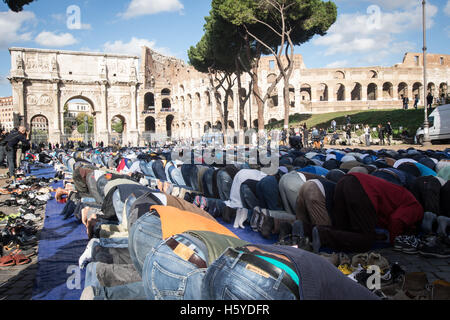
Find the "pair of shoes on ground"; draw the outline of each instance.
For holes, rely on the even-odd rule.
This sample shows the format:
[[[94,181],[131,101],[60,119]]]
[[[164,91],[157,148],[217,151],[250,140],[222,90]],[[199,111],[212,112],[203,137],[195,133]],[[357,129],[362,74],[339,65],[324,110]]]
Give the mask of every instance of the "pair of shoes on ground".
[[[279,240],[276,245],[292,246],[306,251],[318,253],[320,249],[320,241],[318,232],[317,228],[313,228],[313,237],[312,242],[309,237],[305,236],[303,221],[297,220],[292,224],[285,222],[280,224]]]
[[[450,283],[443,280],[437,280],[430,284],[426,275],[424,272],[415,272],[406,274],[403,281],[392,287],[383,289],[384,293],[389,296],[391,300],[450,300]]]
[[[422,223],[422,229],[425,234],[431,234],[435,233],[440,236],[446,236],[450,235],[448,231],[450,227],[450,217],[443,216],[439,216],[439,218],[436,214],[429,212],[425,212],[424,217]]]
[[[275,225],[275,222],[274,218],[270,216],[270,212],[268,209],[264,209],[257,207],[255,207],[252,214],[250,218],[250,225],[253,231],[260,232],[263,237],[269,240],[273,233]]]
[[[450,258],[450,240],[449,236],[427,236],[422,239],[416,236],[400,236],[395,239],[394,246],[394,250],[403,252],[409,254],[416,254],[418,253],[426,257],[442,258],[446,259]]]
[[[9,250],[7,250],[3,249],[3,255],[0,259],[0,268],[1,268],[24,265],[29,264],[31,261],[31,257],[35,255],[37,253],[33,250],[25,250],[18,248],[13,248]]]
[[[323,252],[319,255],[327,260],[336,267],[339,267],[350,266],[351,262],[350,258],[346,254],[342,253],[332,253],[330,254],[328,253]]]

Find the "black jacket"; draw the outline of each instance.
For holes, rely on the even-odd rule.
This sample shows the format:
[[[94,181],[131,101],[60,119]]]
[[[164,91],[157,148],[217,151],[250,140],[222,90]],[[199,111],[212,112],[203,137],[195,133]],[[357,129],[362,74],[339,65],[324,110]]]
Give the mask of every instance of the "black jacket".
[[[22,141],[22,146],[26,149],[28,149],[30,144],[26,137],[26,136],[15,130],[12,130],[5,139],[4,142],[6,142],[6,146],[12,149],[17,149],[20,141],[21,143]]]

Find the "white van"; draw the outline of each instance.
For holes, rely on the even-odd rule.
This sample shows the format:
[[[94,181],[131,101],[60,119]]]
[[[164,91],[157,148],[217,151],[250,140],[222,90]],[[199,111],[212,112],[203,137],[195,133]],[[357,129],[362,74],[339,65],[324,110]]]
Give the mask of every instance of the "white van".
[[[437,142],[443,140],[450,140],[450,104],[444,105],[438,107],[430,114],[429,119],[429,134],[431,142]],[[423,143],[424,135],[424,131],[422,127],[417,130],[415,140],[416,138],[416,143],[421,144]]]

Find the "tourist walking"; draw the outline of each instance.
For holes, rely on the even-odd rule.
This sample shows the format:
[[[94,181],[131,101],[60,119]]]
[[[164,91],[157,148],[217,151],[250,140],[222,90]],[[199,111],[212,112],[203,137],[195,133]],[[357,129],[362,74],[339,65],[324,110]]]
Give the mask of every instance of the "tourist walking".
[[[418,109],[419,97],[417,94],[415,97],[414,104],[414,108],[417,110]]]
[[[380,146],[384,146],[385,144],[385,130],[380,123],[378,126],[378,136],[380,140]]]
[[[434,98],[432,94],[430,93],[432,92],[429,92],[427,98],[427,108],[431,109],[433,104]]]
[[[393,130],[390,122],[387,122],[385,129],[385,131],[387,138],[388,144],[390,147],[391,143],[391,139],[393,132]]]
[[[371,145],[370,140],[370,128],[368,124],[366,124],[364,129],[365,137],[366,146],[369,147]]]

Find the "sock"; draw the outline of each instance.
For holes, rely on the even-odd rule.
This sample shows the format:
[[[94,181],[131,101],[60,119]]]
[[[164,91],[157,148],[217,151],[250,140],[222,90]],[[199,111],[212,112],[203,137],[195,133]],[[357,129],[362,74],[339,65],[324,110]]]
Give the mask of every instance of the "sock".
[[[236,229],[240,228],[245,229],[244,225],[243,225],[246,220],[247,220],[248,216],[248,210],[243,208],[242,208],[237,210],[235,221],[233,227]]]
[[[80,269],[84,269],[85,266],[91,261],[93,256],[93,252],[94,248],[100,244],[100,243],[99,239],[92,239],[88,244],[84,252],[79,259],[79,265]]]

